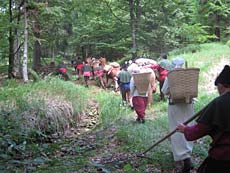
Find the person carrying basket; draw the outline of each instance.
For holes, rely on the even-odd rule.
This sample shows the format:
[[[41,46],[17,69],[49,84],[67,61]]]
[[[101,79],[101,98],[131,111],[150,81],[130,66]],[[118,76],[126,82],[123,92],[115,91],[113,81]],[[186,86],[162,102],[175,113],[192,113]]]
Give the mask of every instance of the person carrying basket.
[[[170,137],[171,147],[175,164],[175,173],[190,173],[190,170],[193,169],[193,165],[191,160],[191,156],[193,147],[193,142],[189,142],[185,139],[184,135],[180,133],[176,133]],[[168,110],[169,130],[171,131],[176,128],[176,127],[178,123],[182,123],[187,119],[192,117],[194,113],[194,110],[193,101],[186,103],[185,99],[178,102],[178,100],[172,100],[170,90],[170,85],[168,76],[167,76],[163,85],[162,90],[163,93],[168,96]],[[178,57],[172,60],[172,66],[173,64],[175,70],[182,67],[185,61],[182,58]],[[177,83],[177,85],[182,85],[181,83]],[[176,76],[179,77],[180,79],[180,76]]]
[[[198,173],[229,173],[230,167],[230,105],[229,107],[230,99],[230,66],[226,64],[224,68],[216,79],[215,84],[219,93],[219,96],[212,100],[208,105],[206,109],[201,116],[197,119],[197,124],[190,126],[184,125],[179,123],[177,126],[178,131],[182,133],[188,141],[196,140],[203,137],[207,135],[211,136],[212,140],[208,154],[207,158],[203,162],[198,169]]]

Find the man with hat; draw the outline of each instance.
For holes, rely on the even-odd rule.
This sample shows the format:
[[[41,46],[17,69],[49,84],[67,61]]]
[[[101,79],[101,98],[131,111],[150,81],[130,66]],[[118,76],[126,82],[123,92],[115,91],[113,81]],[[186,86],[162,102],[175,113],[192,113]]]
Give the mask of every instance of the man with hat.
[[[212,143],[210,144],[210,148],[208,152],[208,157],[206,158],[198,169],[198,173],[229,173],[230,167],[230,66],[226,64],[224,68],[216,79],[215,84],[217,87],[218,92],[220,96],[211,101],[198,119],[196,124],[191,126],[187,126],[183,124],[177,124],[177,130],[184,134],[185,138],[189,141],[193,141],[208,135],[212,138]]]

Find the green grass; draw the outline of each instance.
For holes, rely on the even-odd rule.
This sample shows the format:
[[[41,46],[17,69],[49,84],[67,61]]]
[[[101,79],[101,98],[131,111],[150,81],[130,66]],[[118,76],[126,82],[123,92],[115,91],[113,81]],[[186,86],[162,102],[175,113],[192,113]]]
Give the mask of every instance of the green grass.
[[[213,67],[221,58],[226,58],[230,59],[230,50],[229,46],[225,45],[221,43],[208,43],[200,45],[201,49],[195,53],[190,53],[182,54],[174,56],[173,57],[179,56],[185,58],[188,62],[188,67],[198,67],[205,71],[209,69],[209,67]]]
[[[106,128],[116,123],[116,119],[117,120],[123,116],[126,116],[127,110],[124,110],[120,109],[121,97],[119,96],[117,96],[110,92],[111,93],[106,92],[108,93],[99,93],[96,98],[100,105],[99,112],[100,116],[101,124],[102,127]]]
[[[41,152],[48,153],[48,151],[44,151],[44,146],[40,144],[47,141],[48,134],[59,133],[63,133],[65,125],[69,124],[75,127],[78,122],[75,116],[79,116],[86,108],[89,97],[88,93],[86,93],[84,87],[70,82],[63,81],[58,78],[49,78],[46,80],[41,80],[35,83],[23,84],[24,83],[19,84],[14,80],[7,80],[1,88],[0,101],[0,148],[0,152],[6,154],[0,156],[6,162],[18,157],[29,157],[26,155],[31,155],[35,158],[41,154]],[[19,167],[27,166],[30,164],[25,160],[23,161],[17,161]],[[43,164],[47,161],[42,161],[41,163],[37,163],[41,159],[37,159],[33,164]],[[48,102],[52,106],[46,106]],[[70,113],[72,108],[73,113]],[[53,108],[57,106],[57,109]],[[16,166],[14,170],[16,170]]]
[[[85,108],[86,104],[86,99],[90,96],[85,92],[85,88],[83,86],[77,85],[71,82],[67,82],[63,81],[58,78],[47,78],[46,80],[42,80],[38,82],[34,83],[26,84],[20,84],[18,83],[14,80],[7,80],[3,85],[1,88],[2,91],[0,97],[0,103],[4,101],[4,102],[9,100],[13,102],[14,101],[16,97],[16,103],[20,104],[25,102],[22,100],[27,100],[28,98],[26,97],[31,97],[31,99],[39,99],[39,97],[45,98],[53,96],[62,97],[69,101],[73,104],[74,112],[79,113]],[[0,105],[4,105],[3,103]]]

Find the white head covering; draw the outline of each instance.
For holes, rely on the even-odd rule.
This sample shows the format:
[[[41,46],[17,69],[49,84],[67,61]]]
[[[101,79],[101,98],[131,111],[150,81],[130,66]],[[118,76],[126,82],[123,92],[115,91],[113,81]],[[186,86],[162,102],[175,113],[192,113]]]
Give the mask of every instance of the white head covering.
[[[137,66],[137,67],[134,68],[132,73],[140,73],[141,72],[141,68]]]
[[[129,65],[132,64],[132,60],[130,60],[128,61]]]
[[[185,62],[183,58],[179,57],[177,57],[173,59],[172,62],[174,68],[181,68]]]
[[[133,73],[136,68],[139,68],[137,64],[136,63],[132,63],[132,64],[128,66],[127,70],[131,73]]]

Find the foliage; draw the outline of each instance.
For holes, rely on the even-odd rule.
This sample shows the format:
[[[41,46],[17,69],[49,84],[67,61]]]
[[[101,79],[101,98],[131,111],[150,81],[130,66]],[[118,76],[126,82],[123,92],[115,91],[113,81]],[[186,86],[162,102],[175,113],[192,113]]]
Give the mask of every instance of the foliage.
[[[132,40],[131,30],[130,7],[128,1],[102,0],[96,0],[92,1],[88,0],[83,0],[65,1],[55,0],[50,2],[36,1],[28,1],[28,10],[29,14],[28,18],[29,24],[29,59],[31,60],[37,53],[34,44],[39,42],[41,55],[42,58],[51,57],[54,59],[59,56],[69,59],[79,56],[83,57],[90,56],[104,56],[110,61],[118,61],[123,57],[129,57],[133,51],[131,46]],[[136,14],[137,24],[136,28],[138,56],[152,57],[159,57],[160,53],[164,52],[168,52],[175,48],[185,47],[192,44],[202,43],[214,40],[215,29],[220,25],[221,39],[229,38],[229,22],[228,20],[230,12],[228,1],[195,1],[187,0],[182,2],[178,1],[154,0],[152,1],[146,0],[134,1],[135,4],[140,3]],[[5,63],[8,63],[9,51],[9,47],[8,36],[9,28],[15,29],[14,41],[22,44],[23,40],[22,36],[23,32],[23,16],[20,15],[23,8],[19,8],[20,3],[17,1],[11,1],[15,4],[12,8],[14,17],[12,22],[8,21],[9,15],[9,2],[3,1],[0,6],[0,33],[4,36],[0,38],[0,60]],[[17,48],[19,52],[23,52],[22,47]],[[219,25],[217,22],[217,17],[219,17]]]
[[[226,44],[229,48],[230,46],[230,40],[228,40]]]
[[[205,29],[208,27],[205,27],[200,24],[196,24],[190,25],[185,23],[185,24],[182,25],[179,31],[179,34],[184,43],[196,43],[194,44],[204,43],[211,39],[211,38],[215,38],[215,36],[209,35],[207,31]]]
[[[172,55],[177,55],[185,53],[194,53],[200,51],[200,49],[201,49],[199,44],[191,44],[187,45],[187,46],[175,49],[169,53]]]
[[[85,109],[87,96],[86,94],[80,94],[84,92],[83,87],[79,86],[75,86],[73,83],[65,82],[59,79],[49,78],[51,79],[36,82],[38,83],[23,85],[18,83],[13,80],[8,80],[1,89],[2,93],[0,96],[1,115],[1,119],[0,123],[2,123],[1,128],[5,129],[3,134],[9,134],[10,136],[4,135],[5,140],[9,140],[13,142],[17,145],[24,142],[26,143],[35,141],[39,139],[47,138],[49,134],[57,133],[62,132],[69,126],[75,126],[77,122],[77,116]]]
[[[34,71],[35,70],[29,69],[29,73],[30,73],[32,77],[34,82],[37,82],[39,79],[40,81],[40,79],[39,75]]]
[[[205,1],[207,0],[202,0],[198,2],[200,4],[197,4],[197,21],[203,25],[205,26],[209,26],[210,27],[208,31],[209,33],[213,33],[213,32],[218,35],[218,30],[220,30],[220,40],[226,37],[225,33],[228,32],[229,21],[228,19],[230,15],[230,2],[228,1],[213,0]]]

